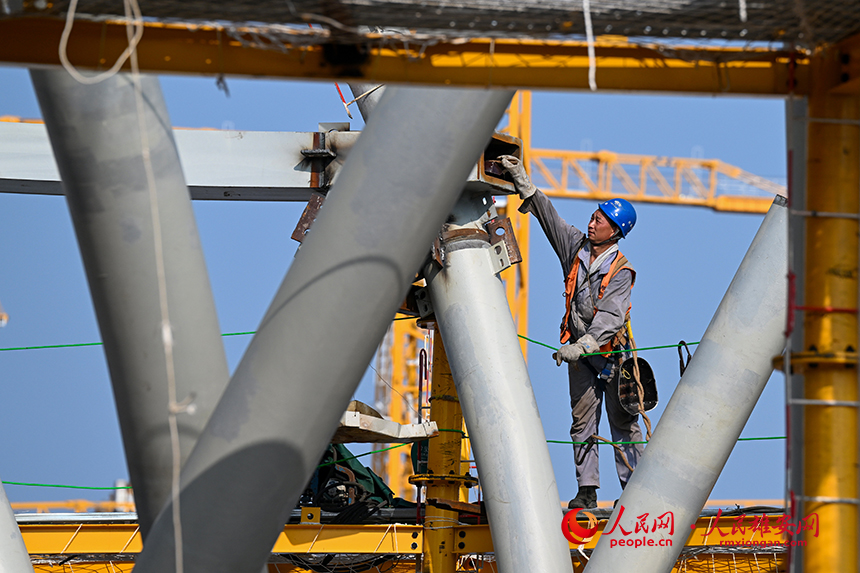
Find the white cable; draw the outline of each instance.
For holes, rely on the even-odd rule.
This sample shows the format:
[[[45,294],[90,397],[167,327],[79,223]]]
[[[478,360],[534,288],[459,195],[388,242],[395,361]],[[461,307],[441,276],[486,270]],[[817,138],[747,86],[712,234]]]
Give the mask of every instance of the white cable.
[[[144,28],[139,7],[136,1],[132,4],[133,12],[128,11],[130,6],[126,5],[126,22],[128,27],[133,13],[134,21],[136,28],[134,34],[129,36],[129,44],[111,68],[107,71],[95,76],[83,76],[69,61],[67,53],[68,42],[72,31],[78,0],[71,0],[67,12],[65,25],[61,37],[59,47],[59,57],[62,65],[72,77],[80,83],[90,85],[102,82],[116,74],[130,57],[135,50],[142,37]]]
[[[739,13],[740,21],[746,23],[748,18],[747,13],[747,7],[746,0],[739,0]]]
[[[596,62],[593,31],[590,10],[590,0],[583,0],[583,9],[584,21],[586,30],[587,48],[589,63],[588,79],[590,91],[597,91],[596,76]]]
[[[168,418],[172,457],[171,501],[175,551],[175,573],[183,573],[184,568],[180,504],[180,486],[181,452],[177,419],[177,415],[187,410],[187,404],[180,405],[177,401],[172,329],[169,314],[164,255],[157,191],[145,116],[145,109],[142,93],[141,78],[133,30],[136,24],[142,32],[142,19],[138,0],[124,0],[126,19],[133,13],[134,21],[128,20],[126,29],[129,42],[131,73],[134,89],[143,160],[149,193],[156,267],[162,330],[162,341],[164,350],[168,392]]]

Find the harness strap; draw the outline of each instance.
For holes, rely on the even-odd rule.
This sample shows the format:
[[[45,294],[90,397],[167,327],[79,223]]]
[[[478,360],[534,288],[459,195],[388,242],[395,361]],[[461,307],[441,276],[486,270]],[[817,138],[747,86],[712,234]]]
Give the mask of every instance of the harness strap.
[[[565,281],[565,313],[560,328],[560,342],[565,345],[571,338],[572,334],[568,325],[573,306],[579,268],[581,264],[579,254],[584,246],[584,240],[575,253],[573,263]],[[629,270],[632,275],[631,288],[635,282],[636,274],[634,269],[630,266],[627,258],[619,251],[610,266],[609,270],[602,279],[598,292],[598,300],[601,300],[610,281],[621,270]],[[617,336],[599,348],[603,353],[611,351]],[[592,302],[594,316],[598,310],[596,305]],[[629,319],[630,308],[627,308],[627,319]]]

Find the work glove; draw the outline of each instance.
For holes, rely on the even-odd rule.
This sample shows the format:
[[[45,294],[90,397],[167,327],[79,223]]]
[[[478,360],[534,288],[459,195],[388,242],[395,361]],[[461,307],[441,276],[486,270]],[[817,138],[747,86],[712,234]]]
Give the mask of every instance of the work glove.
[[[530,180],[520,159],[511,155],[502,155],[498,157],[504,169],[512,176],[515,188],[521,199],[525,199],[533,195],[537,189]]]
[[[577,341],[576,343],[562,346],[557,353],[554,353],[553,357],[556,361],[558,367],[563,362],[574,363],[580,359],[581,355],[593,353],[599,350],[599,346],[591,334],[586,334]]]

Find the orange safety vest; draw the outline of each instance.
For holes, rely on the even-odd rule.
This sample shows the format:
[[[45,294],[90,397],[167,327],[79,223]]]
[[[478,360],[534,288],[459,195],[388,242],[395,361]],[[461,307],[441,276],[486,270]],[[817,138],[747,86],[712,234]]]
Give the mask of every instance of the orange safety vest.
[[[579,258],[579,248],[574,257],[574,262],[565,281],[565,312],[561,326],[560,340],[562,344],[566,344],[572,335],[568,324],[573,305],[577,281],[578,270],[581,265]],[[603,278],[599,287],[598,300],[602,299],[606,288],[613,277],[622,270],[627,269],[632,273],[631,288],[635,282],[636,272],[629,264],[628,260],[619,250],[607,273]],[[611,351],[615,337],[599,348],[602,353]],[[594,315],[598,309],[594,305]],[[630,308],[626,311],[629,317]]]

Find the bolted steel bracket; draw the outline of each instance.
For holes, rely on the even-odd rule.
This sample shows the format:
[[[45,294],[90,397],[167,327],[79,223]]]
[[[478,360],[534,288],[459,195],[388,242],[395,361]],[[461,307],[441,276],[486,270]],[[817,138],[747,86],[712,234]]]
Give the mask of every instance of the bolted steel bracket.
[[[490,263],[494,274],[498,274],[512,265],[509,255],[506,243],[504,240],[500,240],[491,246],[489,250]]]
[[[414,296],[420,318],[425,318],[433,314],[433,308],[428,290],[424,287],[419,287],[414,292]]]
[[[505,242],[511,264],[517,264],[523,260],[513,229],[511,221],[509,217],[500,218],[496,217],[485,225],[490,238],[490,243],[494,245],[501,241]]]

